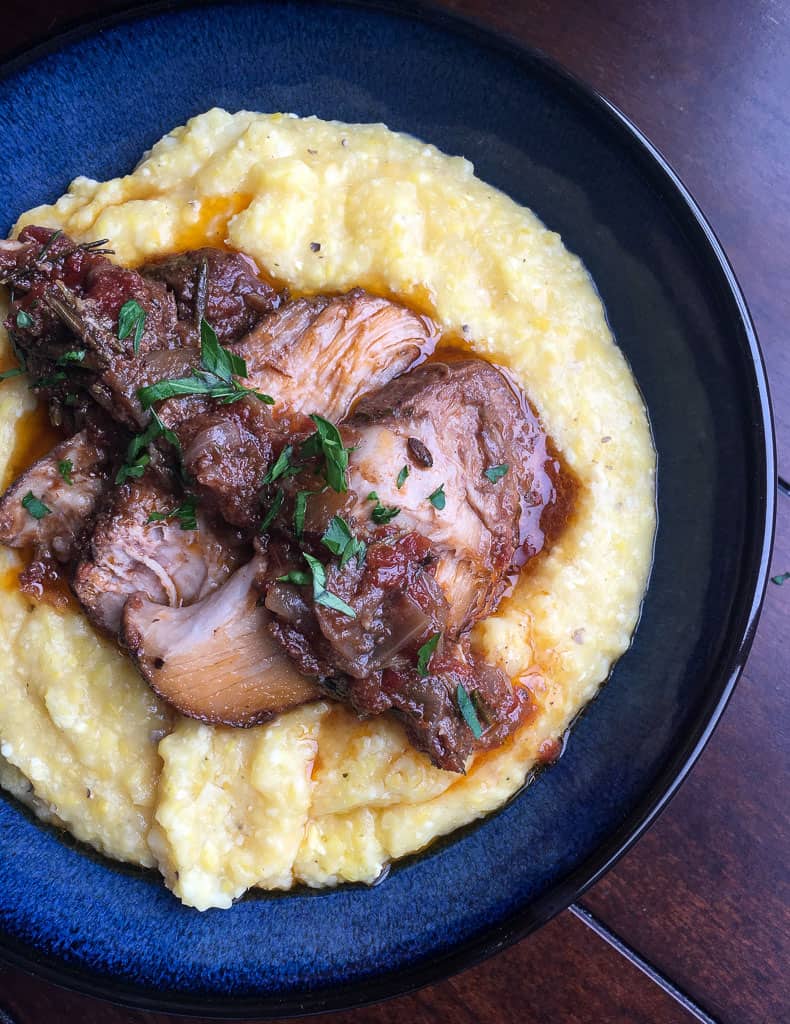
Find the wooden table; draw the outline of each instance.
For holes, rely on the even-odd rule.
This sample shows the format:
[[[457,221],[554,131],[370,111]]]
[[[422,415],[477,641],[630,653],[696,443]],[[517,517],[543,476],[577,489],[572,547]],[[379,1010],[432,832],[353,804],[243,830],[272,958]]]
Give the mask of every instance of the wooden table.
[[[478,967],[414,995],[369,1008],[315,1019],[336,1024],[466,1022],[679,1024],[694,1020],[767,1024],[790,1019],[787,963],[790,952],[787,851],[790,651],[790,584],[770,586],[751,658],[720,726],[694,771],[661,819],[625,858],[579,902],[538,933]],[[702,206],[729,255],[750,304],[767,363],[775,406],[781,488],[773,572],[790,571],[790,98],[790,5],[776,0],[550,0],[445,0],[447,7],[482,21],[550,54],[622,108],[663,151]],[[0,1005],[20,1024],[165,1024],[176,1017],[125,1010],[63,991],[17,971],[0,967]],[[80,15],[106,7],[95,0],[5,0],[0,57]]]

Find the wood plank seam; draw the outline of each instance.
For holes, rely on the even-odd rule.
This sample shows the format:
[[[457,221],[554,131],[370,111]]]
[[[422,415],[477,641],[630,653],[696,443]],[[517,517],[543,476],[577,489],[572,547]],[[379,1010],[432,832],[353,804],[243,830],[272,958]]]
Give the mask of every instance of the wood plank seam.
[[[580,904],[572,903],[568,909],[598,936],[612,947],[678,1003],[691,1015],[703,1024],[721,1024],[718,1020],[709,1014],[662,973],[655,968],[634,949],[625,942],[595,915]]]

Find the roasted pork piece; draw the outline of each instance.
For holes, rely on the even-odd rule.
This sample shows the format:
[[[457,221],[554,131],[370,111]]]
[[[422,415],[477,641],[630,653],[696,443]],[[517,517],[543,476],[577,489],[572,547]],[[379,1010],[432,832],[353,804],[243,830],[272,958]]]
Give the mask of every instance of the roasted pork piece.
[[[262,314],[277,308],[283,297],[270,285],[261,279],[252,260],[242,254],[207,248],[203,248],[160,258],[141,267],[140,272],[144,277],[161,282],[173,293],[176,301],[179,322],[184,325],[192,324],[197,339],[200,322],[205,318],[212,326],[223,345],[236,341],[253,329]]]
[[[315,681],[305,677],[264,629],[271,617],[262,604],[255,582],[266,563],[258,556],[233,574],[222,587],[189,607],[166,607],[136,593],[123,608],[122,639],[144,677],[159,695],[185,714],[206,722],[248,727],[268,720],[275,714],[304,703],[320,699],[324,694]]]
[[[119,635],[122,613],[128,598],[137,594],[158,605],[180,607],[198,601],[218,588],[249,553],[229,528],[213,522],[198,509],[192,499],[186,498],[170,474],[149,468],[140,479],[133,479],[111,489],[97,518],[88,542],[77,562],[72,581],[74,592],[91,620],[102,630],[115,636]]]
[[[278,454],[294,436],[313,429],[307,415],[314,412],[330,419],[342,419],[362,393],[394,379],[434,347],[439,333],[431,320],[395,303],[356,290],[334,298],[318,297],[294,301],[263,318],[255,329],[228,350],[246,364],[245,386],[275,399],[270,407],[248,396],[228,408],[206,400],[172,398],[159,409],[162,417],[181,439],[186,472],[194,479],[199,495],[230,523],[253,530],[260,519],[260,485],[274,454]]]
[[[282,497],[273,524],[283,546],[272,548],[266,604],[276,617],[269,630],[306,672],[328,680],[329,689],[347,700],[361,713],[375,714],[392,707],[405,721],[413,742],[441,766],[457,770],[469,748],[459,744],[446,724],[445,690],[425,664],[418,671],[419,649],[434,642],[447,679],[478,676],[487,683],[480,695],[490,729],[498,734],[521,700],[498,670],[476,663],[465,638],[473,624],[496,608],[517,567],[544,547],[542,514],[557,501],[561,468],[525,398],[500,369],[476,358],[424,364],[361,400],[351,418],[334,433],[319,423],[324,443],[314,455],[310,440],[288,456],[288,468],[274,484]],[[338,450],[347,466],[339,486],[333,486],[328,471]]]
[[[395,714],[413,743],[439,767],[461,772],[472,750],[500,744],[530,711],[529,693],[471,651],[472,625],[495,610],[516,572],[559,533],[572,503],[573,487],[528,401],[504,370],[483,361],[452,355],[426,362],[440,337],[432,319],[362,291],[292,300],[274,290],[242,255],[203,249],[155,261],[136,271],[114,266],[101,242],[81,246],[51,229],[25,228],[18,240],[0,243],[0,277],[13,291],[6,327],[54,422],[72,435],[19,478],[0,500],[0,542],[35,552],[22,583],[33,591],[62,563],[88,616],[102,630],[119,638],[150,685],[186,715],[243,727],[320,697],[345,701],[361,715]]]
[[[292,420],[295,414],[308,415],[315,412],[334,422],[344,419],[361,394],[386,385],[434,349],[439,336],[435,322],[397,303],[355,289],[345,294],[332,298],[321,296],[294,301],[261,320],[258,326],[230,349],[247,363],[247,385],[275,397],[274,415]]]
[[[21,578],[23,588],[34,594],[40,593],[42,583],[56,574],[58,565],[65,565],[73,560],[90,531],[97,506],[110,485],[110,471],[113,455],[108,436],[86,428],[57,446],[14,481],[0,499],[0,545],[31,550],[32,557]]]

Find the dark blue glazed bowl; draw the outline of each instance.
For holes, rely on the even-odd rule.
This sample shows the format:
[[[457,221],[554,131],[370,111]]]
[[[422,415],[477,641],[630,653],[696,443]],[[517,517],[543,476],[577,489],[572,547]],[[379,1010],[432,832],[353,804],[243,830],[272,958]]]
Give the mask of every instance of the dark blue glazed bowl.
[[[696,760],[731,692],[750,645],[766,579],[773,520],[774,457],[770,410],[760,353],[742,296],[719,245],[691,199],[657,152],[619,112],[545,59],[444,14],[392,5],[274,3],[266,5],[162,6],[84,26],[11,61],[0,83],[0,227],[5,233],[21,210],[57,197],[77,173],[101,179],[127,171],[160,134],[213,105],[385,123],[472,159],[480,176],[534,209],[583,258],[600,290],[617,340],[630,361],[651,415],[659,457],[659,521],[654,570],[634,644],[575,728],[563,759],[485,823],[396,868],[378,888],[245,899],[228,911],[197,912],[181,907],[153,874],[120,869],[33,822],[11,799],[0,800],[0,956],[60,983],[141,1007],[239,1017],[305,1012],[344,1007],[402,992],[467,966],[540,926],[595,881],[655,818]]]

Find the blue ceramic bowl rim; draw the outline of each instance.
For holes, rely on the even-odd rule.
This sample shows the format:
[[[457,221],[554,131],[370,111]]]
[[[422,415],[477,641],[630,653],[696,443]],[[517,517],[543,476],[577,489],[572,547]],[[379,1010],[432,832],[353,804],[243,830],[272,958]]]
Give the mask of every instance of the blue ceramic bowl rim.
[[[747,533],[752,538],[747,575],[734,600],[734,630],[710,678],[709,698],[648,792],[625,820],[579,865],[545,895],[505,916],[478,934],[431,959],[357,983],[308,992],[298,998],[275,996],[191,1000],[176,993],[157,996],[58,961],[55,957],[16,947],[0,933],[0,959],[68,989],[145,1010],[210,1015],[220,1020],[319,1014],[364,1005],[410,992],[471,967],[532,933],[584,894],[619,860],[657,819],[687,777],[711,737],[731,697],[751,649],[767,585],[774,536],[776,493],[776,452],[773,416],[764,361],[747,303],[721,244],[695,200],[664,156],[618,107],[545,53],[471,19],[418,0],[296,0],[306,6],[337,6],[378,11],[396,17],[419,20],[507,55],[553,81],[605,117],[618,132],[619,141],[648,165],[665,201],[673,203],[692,235],[693,246],[703,253],[731,307],[734,332],[748,351],[754,374],[749,396],[756,412],[752,438],[763,462],[755,468],[752,515],[758,528]],[[0,82],[39,59],[99,31],[145,17],[215,5],[217,0],[155,0],[131,6],[123,5],[102,16],[80,18],[34,44],[20,49],[0,64]],[[227,4],[245,4],[250,0],[222,0]]]

